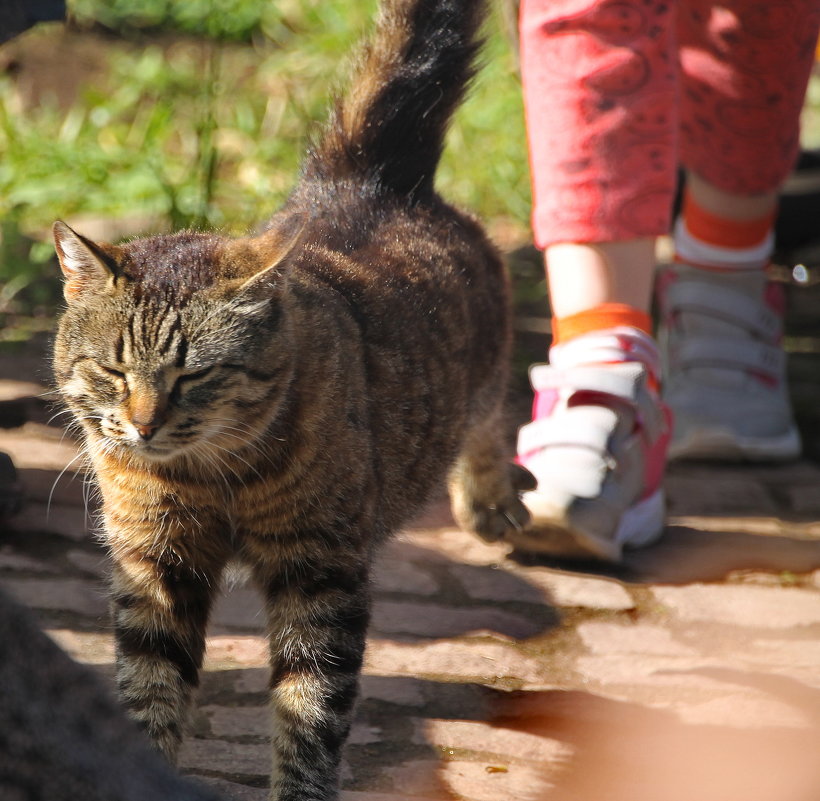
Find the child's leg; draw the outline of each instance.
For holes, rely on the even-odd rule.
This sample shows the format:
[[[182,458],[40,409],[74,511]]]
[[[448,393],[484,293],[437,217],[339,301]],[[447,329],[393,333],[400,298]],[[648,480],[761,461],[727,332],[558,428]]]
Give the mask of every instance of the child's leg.
[[[666,233],[675,185],[677,120],[672,4],[578,0],[521,0],[521,62],[534,200],[533,222],[537,246],[544,248],[558,242],[582,243],[623,242]]]
[[[724,3],[718,8],[698,0],[681,7],[680,26],[682,79],[681,155],[689,170],[684,208],[675,228],[676,264],[664,273],[658,286],[663,316],[661,334],[666,370],[665,397],[676,413],[676,431],[670,454],[676,457],[731,459],[787,459],[799,455],[800,442],[792,419],[781,344],[783,307],[782,291],[767,281],[778,190],[792,166],[799,144],[799,116],[816,43],[818,14],[815,3],[774,4],[754,1]]]
[[[531,376],[536,395],[533,422],[520,431],[519,460],[538,478],[538,488],[523,496],[534,522],[527,534],[509,537],[520,547],[536,551],[556,531],[570,535],[585,551],[616,560],[624,544],[643,545],[661,534],[664,518],[660,487],[668,423],[657,396],[658,358],[647,315],[654,267],[654,236],[667,231],[675,181],[675,74],[671,57],[671,13],[661,5],[523,0],[521,24],[522,67],[535,201],[533,220],[537,243],[545,248],[555,334],[549,365],[534,366]]]

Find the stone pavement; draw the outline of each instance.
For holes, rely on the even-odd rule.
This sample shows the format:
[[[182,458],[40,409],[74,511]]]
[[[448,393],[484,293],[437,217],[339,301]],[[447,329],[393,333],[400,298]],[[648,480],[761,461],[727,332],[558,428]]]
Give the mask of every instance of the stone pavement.
[[[356,721],[345,758],[342,801],[428,801],[453,798],[471,801],[515,801],[534,798],[561,801],[817,801],[820,788],[820,466],[806,462],[782,467],[733,468],[675,467],[668,477],[671,523],[661,544],[630,555],[617,570],[584,563],[526,564],[511,558],[504,545],[488,545],[457,529],[443,499],[384,550],[376,571],[374,616]],[[0,359],[0,416],[8,427],[0,431],[0,449],[14,456],[29,498],[23,511],[0,528],[0,586],[36,610],[47,633],[76,659],[112,676],[113,648],[104,595],[105,557],[90,534],[93,496],[83,485],[75,444],[63,435],[59,417],[49,423],[42,355],[35,351]],[[215,784],[236,801],[264,799],[267,779],[266,644],[261,633],[260,599],[249,587],[228,590],[214,615],[198,708],[181,759],[182,770]]]

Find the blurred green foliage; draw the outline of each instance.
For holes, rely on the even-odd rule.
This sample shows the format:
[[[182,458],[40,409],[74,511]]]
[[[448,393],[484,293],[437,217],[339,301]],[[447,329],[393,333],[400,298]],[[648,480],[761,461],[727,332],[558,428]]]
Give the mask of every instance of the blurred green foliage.
[[[281,19],[280,4],[254,0],[130,0],[71,0],[70,6],[73,17],[82,24],[98,24],[116,31],[139,30],[176,30],[190,34],[223,39],[246,41],[256,34],[263,33],[271,34],[276,31]]]
[[[43,26],[26,34],[25,47],[47,49],[64,36],[81,48],[91,41],[102,60],[68,106],[58,104],[58,92],[44,91],[33,105],[23,96],[13,74],[0,76],[0,217],[4,244],[0,253],[0,315],[30,294],[20,290],[54,272],[47,229],[55,218],[138,219],[162,229],[211,227],[241,235],[266,218],[286,196],[294,182],[302,153],[323,122],[331,95],[343,90],[351,52],[374,18],[377,0],[69,0],[72,28],[64,32],[60,25]],[[520,89],[515,56],[498,17],[490,20],[483,68],[472,93],[454,122],[439,176],[439,189],[451,200],[488,220],[500,219],[515,230],[526,231],[530,206]],[[64,63],[66,74],[78,65]]]
[[[210,1],[170,0],[74,0],[73,10],[80,19],[94,17],[117,29],[150,23],[152,30],[169,27],[226,38],[256,38],[242,45],[177,36],[111,43],[106,72],[81,88],[77,101],[65,110],[47,98],[20,114],[12,78],[0,80],[0,218],[14,217],[27,230],[39,230],[57,216],[93,215],[163,217],[170,227],[209,225],[240,232],[266,215],[283,199],[294,179],[308,137],[315,134],[325,115],[330,92],[342,85],[349,53],[374,14],[374,0],[289,0],[276,4],[254,0]],[[525,223],[529,204],[518,81],[509,45],[495,24],[485,54],[486,65],[475,90],[452,129],[451,145],[439,176],[443,193],[485,216],[509,216]],[[54,28],[38,35],[54,37]]]

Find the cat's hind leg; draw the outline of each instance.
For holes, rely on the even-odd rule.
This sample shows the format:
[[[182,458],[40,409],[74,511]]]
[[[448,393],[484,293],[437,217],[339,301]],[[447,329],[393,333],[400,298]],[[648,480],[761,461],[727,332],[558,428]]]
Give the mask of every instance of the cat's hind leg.
[[[462,451],[450,473],[449,486],[452,511],[457,523],[464,529],[475,533],[490,542],[500,540],[509,529],[523,529],[529,521],[529,513],[520,499],[520,493],[535,486],[535,480],[526,469],[508,460],[503,443],[503,428],[499,412],[486,417],[468,431]]]

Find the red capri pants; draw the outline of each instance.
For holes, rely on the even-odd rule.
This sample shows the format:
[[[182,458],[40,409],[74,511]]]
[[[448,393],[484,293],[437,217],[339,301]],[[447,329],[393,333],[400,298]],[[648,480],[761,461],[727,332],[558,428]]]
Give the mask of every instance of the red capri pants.
[[[721,4],[699,0],[521,0],[521,58],[534,198],[533,226],[537,245],[544,247],[557,242],[604,242],[659,235],[668,231],[678,163],[725,191],[745,195],[777,190],[791,169],[799,148],[799,118],[816,45],[820,12],[819,0],[724,0]]]

